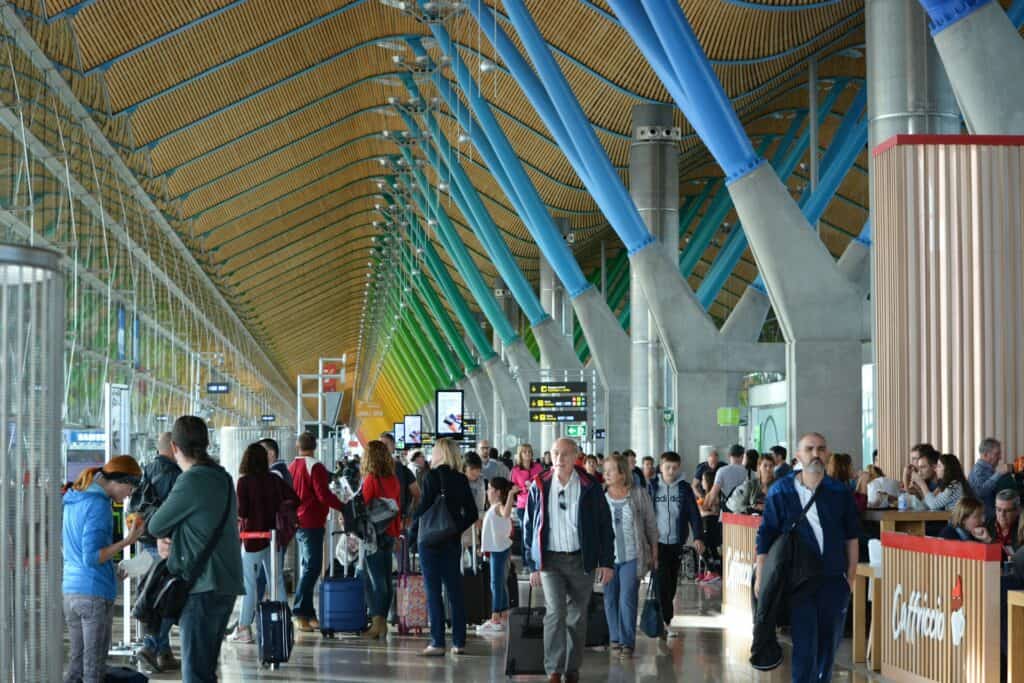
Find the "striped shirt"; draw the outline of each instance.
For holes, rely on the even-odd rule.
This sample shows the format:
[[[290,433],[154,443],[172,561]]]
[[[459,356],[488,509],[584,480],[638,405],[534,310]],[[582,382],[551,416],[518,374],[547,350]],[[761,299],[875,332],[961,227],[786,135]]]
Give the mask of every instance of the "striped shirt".
[[[578,474],[574,470],[569,480],[564,487],[556,476],[552,476],[549,494],[548,507],[549,529],[547,550],[554,552],[561,552],[565,553],[576,552],[580,550],[578,518],[581,487]]]

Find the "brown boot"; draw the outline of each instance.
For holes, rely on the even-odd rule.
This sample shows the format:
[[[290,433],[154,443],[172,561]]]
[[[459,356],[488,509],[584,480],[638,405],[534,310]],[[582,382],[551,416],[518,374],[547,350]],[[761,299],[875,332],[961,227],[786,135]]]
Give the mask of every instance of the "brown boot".
[[[373,618],[374,623],[378,625],[379,635],[380,638],[386,638],[388,634],[389,630],[386,616],[378,616]]]
[[[374,616],[370,627],[366,631],[362,633],[362,637],[369,639],[378,639],[382,634],[380,621],[382,621],[381,617]]]

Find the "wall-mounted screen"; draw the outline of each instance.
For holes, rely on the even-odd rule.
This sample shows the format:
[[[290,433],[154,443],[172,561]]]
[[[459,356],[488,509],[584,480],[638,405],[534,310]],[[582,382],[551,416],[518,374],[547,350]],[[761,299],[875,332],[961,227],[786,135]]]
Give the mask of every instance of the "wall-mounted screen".
[[[405,426],[403,421],[398,423],[394,423],[394,437],[396,445],[396,450],[403,450],[406,448],[405,441]]]
[[[463,433],[464,393],[460,390],[437,390],[436,395],[436,417],[435,421],[437,437],[461,437]]]
[[[404,415],[404,434],[407,447],[417,447],[422,445],[422,416],[417,414],[415,415]]]

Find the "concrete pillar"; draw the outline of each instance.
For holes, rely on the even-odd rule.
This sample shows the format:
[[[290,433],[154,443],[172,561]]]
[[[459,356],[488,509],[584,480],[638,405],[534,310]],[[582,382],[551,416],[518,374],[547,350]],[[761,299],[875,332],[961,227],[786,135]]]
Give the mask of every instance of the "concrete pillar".
[[[572,341],[571,309],[568,316],[570,321],[567,327],[565,320],[566,312],[563,303],[567,298],[562,284],[547,259],[541,254],[539,258],[539,298],[543,308],[550,318],[543,333],[558,342],[563,342],[567,337],[571,349]],[[560,425],[549,423],[540,424],[538,436],[541,444],[541,451],[549,449],[556,439],[562,436],[563,429]],[[542,345],[540,369],[545,370],[555,370],[564,369],[560,362],[567,358],[554,358]],[[555,221],[564,236],[568,229],[567,221]],[[566,326],[570,331],[566,336]]]
[[[467,411],[475,414],[478,419],[478,434],[490,433],[493,423],[493,388],[490,379],[482,368],[478,368],[467,374],[468,385],[473,390],[466,393],[467,398],[472,394],[473,402],[467,401]]]
[[[678,163],[679,128],[674,126],[674,107],[666,104],[645,103],[634,106],[632,114],[632,141],[630,149],[630,193],[646,225],[671,258],[677,258],[679,241],[678,234],[679,188]],[[631,402],[630,443],[640,457],[651,455],[657,458],[666,448],[666,425],[663,419],[665,400],[665,353],[654,317],[651,313],[638,274],[631,270],[630,293],[631,316],[630,393]]]
[[[871,220],[875,225],[875,209],[884,198],[876,192],[874,149],[881,143],[898,134],[958,134],[961,130],[961,116],[956,96],[930,33],[928,18],[918,0],[865,0],[866,64],[869,128],[869,201]],[[871,293],[875,292],[876,249],[870,249],[866,278]],[[874,324],[875,297],[870,295],[866,308],[872,345],[878,337]],[[878,394],[877,353],[873,353],[875,399],[872,413],[877,417],[875,433],[877,438]],[[858,279],[845,253],[839,265],[862,288],[863,279]]]
[[[529,382],[536,378],[539,365],[521,338],[512,344],[506,345],[496,338],[494,347],[501,349],[503,358],[513,374],[528,412]],[[494,445],[501,450],[515,450],[515,446],[527,440],[531,442],[540,438],[540,426],[529,423],[527,411],[527,423],[510,425],[507,416],[503,431],[507,435],[513,435],[516,439],[515,443],[509,441]],[[500,277],[496,277],[494,283],[495,295],[500,307],[515,329],[520,329],[521,319],[521,312],[515,300]]]
[[[960,112],[954,92],[930,34],[927,17],[918,0],[866,0],[866,62],[869,126],[869,149],[873,150],[878,144],[897,134],[919,133],[936,134],[958,134],[961,129]]]

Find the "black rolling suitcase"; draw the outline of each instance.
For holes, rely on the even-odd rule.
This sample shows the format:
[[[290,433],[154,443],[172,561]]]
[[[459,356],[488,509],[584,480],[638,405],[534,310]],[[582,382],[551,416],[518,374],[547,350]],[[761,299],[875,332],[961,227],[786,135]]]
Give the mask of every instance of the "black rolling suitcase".
[[[269,538],[271,550],[271,574],[269,578],[270,600],[258,603],[256,610],[256,620],[258,624],[257,643],[259,661],[265,667],[276,669],[280,664],[288,662],[294,645],[294,633],[290,609],[285,596],[277,596],[277,562],[276,531],[239,534],[243,538]]]
[[[610,643],[610,638],[608,625],[604,607],[603,593],[596,590],[592,592],[587,614],[587,628],[585,642],[585,647],[607,647]]]
[[[489,564],[485,563],[481,564],[477,559],[477,548],[476,529],[472,529],[471,559],[468,568],[464,559],[460,562],[462,574],[461,579],[467,624],[481,624],[490,619],[492,603],[490,585],[490,571]]]
[[[532,595],[532,585],[526,603],[526,607],[515,608],[509,611],[505,672],[506,676],[533,675],[545,676],[543,633],[543,620],[545,613],[545,607],[530,607]]]

